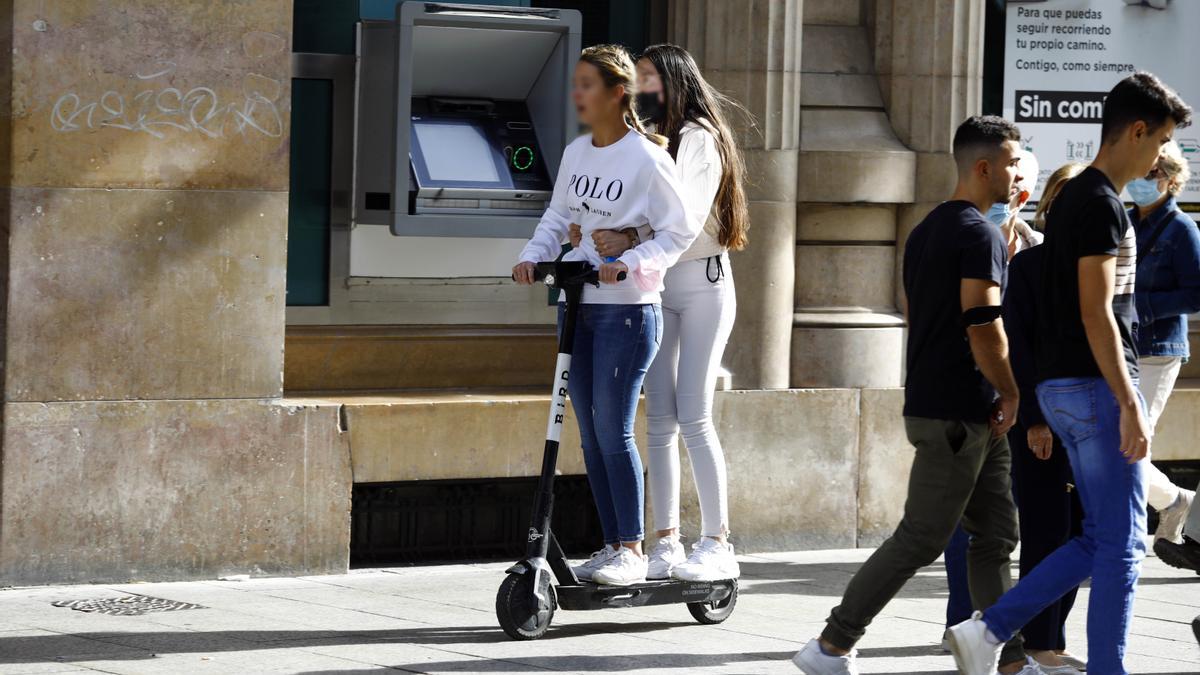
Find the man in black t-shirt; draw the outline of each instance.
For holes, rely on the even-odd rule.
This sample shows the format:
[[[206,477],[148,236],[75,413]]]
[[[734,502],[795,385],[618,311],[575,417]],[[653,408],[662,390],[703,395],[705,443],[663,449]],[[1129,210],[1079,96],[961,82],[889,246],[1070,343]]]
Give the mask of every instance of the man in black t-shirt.
[[[1046,606],[1090,577],[1088,625],[1089,672],[1125,673],[1123,658],[1146,535],[1146,481],[1144,466],[1151,435],[1137,388],[1136,311],[1133,299],[1137,241],[1119,196],[1126,182],[1147,175],[1177,127],[1190,122],[1191,109],[1150,73],[1138,73],[1119,82],[1104,101],[1100,149],[1093,164],[1061,189],[1046,220],[1044,298],[1039,307],[1035,353],[1040,408],[1067,450],[1084,514],[1084,533],[1051,554],[981,616],[951,628],[951,644],[961,671],[970,675],[991,675],[1001,640],[1008,639]]]
[[[972,538],[968,566],[972,598],[983,607],[992,603],[1011,585],[1010,555],[1017,543],[1018,527],[1010,486],[1010,456],[1005,434],[1016,419],[1019,392],[1007,359],[1007,342],[1000,319],[1000,291],[1006,271],[1007,246],[999,230],[981,215],[996,202],[1007,202],[1016,192],[1020,133],[1015,125],[998,117],[971,117],[956,130],[953,146],[959,181],[952,199],[936,207],[913,231],[906,244],[903,273],[909,325],[904,415],[908,438],[916,448],[903,519],[893,535],[870,558],[849,583],[840,605],[833,609],[824,632],[793,657],[794,664],[810,675],[857,672],[852,649],[872,620],[920,568],[931,563],[941,554],[960,521]],[[1018,637],[1006,649],[1000,672],[1016,672],[1026,665]]]

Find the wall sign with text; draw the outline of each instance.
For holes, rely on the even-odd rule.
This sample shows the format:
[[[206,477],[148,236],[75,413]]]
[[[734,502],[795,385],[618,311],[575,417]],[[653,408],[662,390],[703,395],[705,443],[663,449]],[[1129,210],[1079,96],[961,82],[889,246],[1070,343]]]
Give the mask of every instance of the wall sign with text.
[[[1046,176],[1067,162],[1090,162],[1099,148],[1101,116],[1105,94],[1122,78],[1139,70],[1152,71],[1194,107],[1200,108],[1200,71],[1191,55],[1200,32],[1200,0],[1008,0],[1005,39],[1004,116],[1020,125],[1025,146],[1038,157],[1041,175],[1033,199],[1038,199]],[[1179,201],[1200,203],[1200,128],[1194,126],[1178,131],[1175,136],[1191,165],[1193,176]]]

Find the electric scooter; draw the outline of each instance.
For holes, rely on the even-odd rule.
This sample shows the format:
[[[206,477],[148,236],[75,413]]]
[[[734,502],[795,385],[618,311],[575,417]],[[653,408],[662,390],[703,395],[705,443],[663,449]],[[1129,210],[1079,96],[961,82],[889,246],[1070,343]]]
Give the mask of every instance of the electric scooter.
[[[703,624],[720,624],[730,616],[737,603],[738,588],[737,579],[708,582],[694,582],[675,580],[652,581],[626,586],[609,586],[579,581],[550,528],[553,505],[553,489],[560,437],[566,410],[567,387],[578,309],[585,284],[599,285],[598,274],[589,263],[580,261],[557,261],[537,264],[534,278],[564,293],[566,302],[559,340],[552,396],[543,459],[524,558],[509,568],[497,594],[495,612],[505,634],[516,640],[535,640],[545,635],[557,609],[585,610],[685,603],[694,619]]]

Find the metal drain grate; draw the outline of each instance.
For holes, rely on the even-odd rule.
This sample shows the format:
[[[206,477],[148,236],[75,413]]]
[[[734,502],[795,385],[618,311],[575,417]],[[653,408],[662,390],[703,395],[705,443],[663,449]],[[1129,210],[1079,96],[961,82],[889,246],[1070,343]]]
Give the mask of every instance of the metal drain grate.
[[[201,605],[140,595],[129,595],[120,597],[79,600],[56,601],[51,604],[56,607],[64,607],[84,612],[124,616],[134,616],[154,612],[159,612],[206,608]]]

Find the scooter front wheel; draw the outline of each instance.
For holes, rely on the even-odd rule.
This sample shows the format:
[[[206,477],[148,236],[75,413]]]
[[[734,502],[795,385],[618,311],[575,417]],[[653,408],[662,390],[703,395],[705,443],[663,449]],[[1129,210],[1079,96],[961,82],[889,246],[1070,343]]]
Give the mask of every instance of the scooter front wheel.
[[[496,597],[496,613],[500,626],[508,636],[515,640],[534,640],[544,636],[552,621],[556,604],[552,585],[550,586],[549,608],[539,608],[533,590],[533,574],[525,574],[509,573],[501,584]]]
[[[722,623],[731,615],[736,605],[738,597],[738,585],[737,580],[733,580],[730,594],[722,600],[711,603],[707,602],[687,603],[688,610],[696,621],[702,624],[713,625]]]

